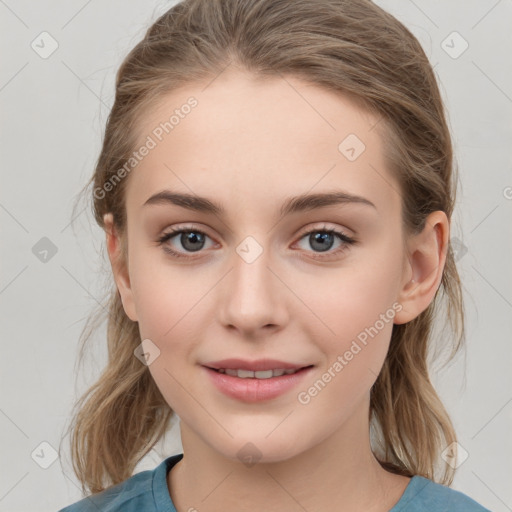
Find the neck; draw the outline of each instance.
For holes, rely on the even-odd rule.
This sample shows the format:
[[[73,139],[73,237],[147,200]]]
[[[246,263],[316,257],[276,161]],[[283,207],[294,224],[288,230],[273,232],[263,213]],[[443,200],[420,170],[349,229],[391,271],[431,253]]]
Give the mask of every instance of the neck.
[[[253,465],[247,465],[240,461],[227,458],[207,444],[185,423],[180,424],[184,458],[168,473],[168,484],[172,500],[179,512],[196,509],[205,512],[215,511],[238,512],[261,510],[306,510],[310,512],[336,510],[356,512],[387,512],[398,501],[410,479],[389,473],[381,467],[371,450],[367,407],[361,407],[359,413],[354,415],[337,431],[317,445],[288,459],[275,462],[259,462]]]

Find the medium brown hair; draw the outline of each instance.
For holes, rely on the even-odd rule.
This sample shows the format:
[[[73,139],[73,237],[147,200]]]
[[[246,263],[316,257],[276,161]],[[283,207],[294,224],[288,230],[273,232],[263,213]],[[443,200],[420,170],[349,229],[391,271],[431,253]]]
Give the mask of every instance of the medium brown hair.
[[[376,128],[384,139],[387,166],[400,185],[403,225],[406,233],[420,232],[429,213],[440,209],[451,219],[455,198],[455,172],[451,141],[443,104],[433,70],[419,42],[401,22],[368,0],[183,0],[161,15],[126,57],[117,73],[115,101],[108,118],[101,151],[93,175],[84,189],[105,190],[105,184],[123,167],[136,147],[140,121],[166,94],[181,86],[212,79],[232,64],[263,78],[290,75],[344,95],[378,117]],[[452,423],[429,378],[429,358],[434,322],[444,311],[450,328],[442,330],[443,346],[452,348],[449,360],[457,353],[465,338],[461,286],[452,250],[449,244],[441,283],[429,307],[409,323],[393,326],[390,347],[382,369],[371,390],[369,415],[375,436],[373,451],[382,466],[392,472],[408,476],[419,475],[450,485],[455,469],[441,461],[441,451],[457,439]],[[85,492],[95,493],[129,478],[138,463],[168,429],[173,414],[146,368],[133,354],[141,342],[138,324],[126,316],[116,284],[111,282],[107,293],[109,302],[107,321],[108,362],[98,381],[76,402],[71,441],[73,468]],[[115,227],[123,242],[123,255],[126,259],[126,214],[124,201],[127,177],[106,193],[89,192],[97,225],[104,229],[103,216],[111,211]],[[90,316],[81,336],[82,350],[104,315],[103,309]],[[441,467],[441,477],[434,474]]]

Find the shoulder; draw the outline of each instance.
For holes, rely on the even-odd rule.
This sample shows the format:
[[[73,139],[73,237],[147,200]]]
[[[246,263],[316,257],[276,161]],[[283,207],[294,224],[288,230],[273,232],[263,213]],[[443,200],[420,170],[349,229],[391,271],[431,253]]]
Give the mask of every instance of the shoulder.
[[[165,476],[170,467],[182,458],[182,454],[177,456],[171,456],[160,463],[155,469],[139,472],[126,480],[99,493],[88,496],[58,511],[60,512],[156,512],[157,508],[156,502],[160,502],[170,499],[166,486]]]
[[[461,492],[418,475],[415,475],[409,484],[401,499],[390,512],[400,512],[404,511],[413,512],[432,512],[436,511],[441,512],[491,512],[468,496]]]
[[[147,510],[142,506],[147,506],[148,498],[151,494],[152,475],[153,471],[148,470],[135,475],[121,483],[106,489],[99,493],[88,496],[58,512],[116,512],[122,510],[127,512],[131,512],[137,510]]]

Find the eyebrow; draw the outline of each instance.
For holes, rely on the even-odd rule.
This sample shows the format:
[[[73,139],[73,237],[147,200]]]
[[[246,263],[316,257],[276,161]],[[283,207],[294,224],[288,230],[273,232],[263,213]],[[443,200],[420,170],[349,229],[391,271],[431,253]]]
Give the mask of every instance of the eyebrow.
[[[292,213],[307,211],[328,206],[348,204],[352,203],[366,205],[372,207],[377,210],[376,206],[366,198],[343,191],[333,191],[325,193],[304,194],[286,199],[280,210],[283,217]],[[198,196],[192,194],[175,192],[168,190],[164,190],[151,196],[142,206],[153,205],[172,204],[190,210],[218,215],[225,215],[225,210],[221,205],[207,198]]]

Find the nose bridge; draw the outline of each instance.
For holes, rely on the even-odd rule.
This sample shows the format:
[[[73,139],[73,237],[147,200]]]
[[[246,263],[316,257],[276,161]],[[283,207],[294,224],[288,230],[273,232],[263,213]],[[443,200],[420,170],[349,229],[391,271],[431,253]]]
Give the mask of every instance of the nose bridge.
[[[224,316],[223,321],[242,330],[254,330],[269,325],[280,325],[284,321],[285,299],[282,289],[283,285],[275,275],[272,269],[273,257],[266,241],[259,242],[254,236],[247,236],[235,249],[232,258],[232,270],[226,281],[226,288],[223,295],[224,303],[221,307]]]

